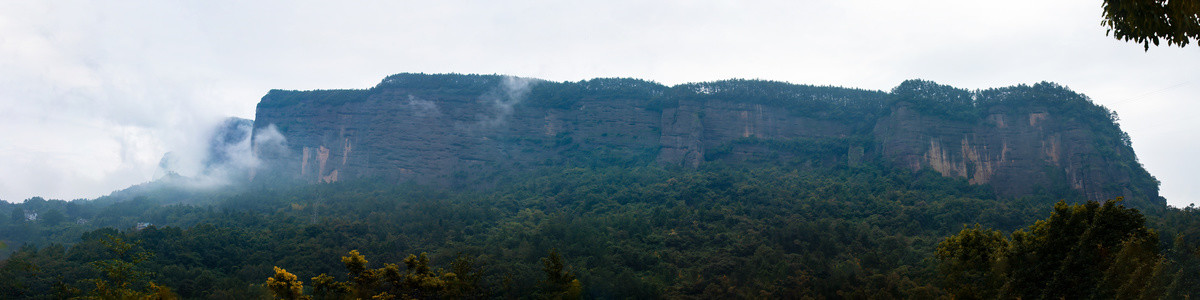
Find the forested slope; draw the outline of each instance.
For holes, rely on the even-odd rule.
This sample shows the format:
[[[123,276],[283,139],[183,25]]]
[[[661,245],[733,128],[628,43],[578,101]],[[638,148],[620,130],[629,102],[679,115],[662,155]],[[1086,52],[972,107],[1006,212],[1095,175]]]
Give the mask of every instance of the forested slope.
[[[549,295],[559,290],[546,283],[543,260],[554,250],[581,284],[583,296],[601,298],[769,297],[804,294],[820,298],[938,296],[947,292],[934,255],[937,244],[969,223],[1011,232],[1046,217],[1054,198],[1046,196],[999,200],[985,187],[933,173],[871,167],[806,168],[785,166],[729,167],[713,166],[695,170],[648,167],[622,168],[552,168],[513,179],[510,183],[487,191],[457,191],[415,184],[396,185],[367,180],[247,191],[230,195],[211,206],[163,205],[153,196],[111,205],[96,213],[96,219],[154,220],[156,224],[139,230],[126,226],[87,232],[75,246],[22,247],[2,265],[4,298],[51,298],[50,290],[85,295],[94,287],[87,279],[106,278],[89,263],[114,258],[102,243],[111,235],[134,244],[136,250],[154,254],[137,267],[148,273],[139,283],[155,282],[186,298],[248,298],[269,295],[263,284],[279,265],[311,286],[313,278],[324,273],[339,281],[351,280],[340,258],[355,249],[369,260],[365,268],[384,268],[383,263],[401,264],[409,255],[427,253],[433,267],[452,270],[451,261],[469,261],[470,295],[484,297]],[[1198,211],[1170,209],[1149,218],[1165,249],[1196,249]],[[32,230],[31,234],[82,232],[94,225],[68,223],[9,222],[4,230]]]

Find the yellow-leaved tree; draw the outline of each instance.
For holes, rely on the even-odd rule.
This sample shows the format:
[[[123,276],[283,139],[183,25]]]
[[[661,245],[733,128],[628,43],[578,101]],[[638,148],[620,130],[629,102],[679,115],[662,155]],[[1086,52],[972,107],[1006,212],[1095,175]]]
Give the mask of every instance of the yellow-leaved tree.
[[[470,260],[461,256],[453,265],[452,271],[431,268],[427,254],[411,255],[404,260],[405,269],[403,272],[397,264],[385,263],[383,267],[372,269],[366,257],[356,250],[352,250],[340,259],[347,271],[346,275],[347,281],[340,281],[325,273],[312,278],[312,296],[305,296],[302,283],[284,269],[276,267],[276,275],[267,279],[266,285],[279,299],[414,299],[481,298],[477,272],[470,264]]]

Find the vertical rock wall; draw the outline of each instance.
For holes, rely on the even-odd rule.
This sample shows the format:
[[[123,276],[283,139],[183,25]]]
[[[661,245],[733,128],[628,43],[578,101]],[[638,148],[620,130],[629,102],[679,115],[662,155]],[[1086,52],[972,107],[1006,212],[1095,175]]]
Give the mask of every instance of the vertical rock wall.
[[[1081,192],[1089,199],[1100,200],[1129,195],[1129,189],[1122,187],[1133,184],[1129,177],[1110,170],[1118,163],[1098,154],[1095,147],[1098,139],[1095,132],[1075,122],[1060,119],[1040,107],[994,107],[982,122],[950,121],[917,113],[904,103],[898,103],[891,114],[880,119],[874,131],[877,144],[884,158],[914,170],[931,169],[946,176],[966,178],[971,184],[991,184],[999,193],[1010,196],[1029,195],[1039,187],[1051,189],[1055,178],[1065,178],[1070,187]]]
[[[985,117],[964,121],[923,114],[904,101],[893,103],[881,116],[861,119],[820,118],[742,99],[698,99],[678,98],[659,108],[650,108],[637,96],[597,99],[585,97],[566,106],[554,107],[527,105],[520,99],[497,99],[493,96],[447,92],[443,89],[392,87],[373,88],[362,100],[347,102],[303,100],[285,105],[260,106],[255,123],[256,131],[274,124],[287,139],[288,150],[263,159],[273,161],[278,173],[311,182],[333,182],[353,178],[373,177],[439,183],[502,170],[531,169],[541,165],[584,161],[597,157],[631,160],[690,167],[703,165],[715,149],[724,149],[734,158],[754,156],[772,158],[770,147],[730,147],[731,143],[747,140],[802,141],[866,136],[872,145],[852,145],[839,155],[840,163],[857,164],[876,159],[913,170],[931,169],[945,176],[964,178],[973,184],[991,184],[999,194],[1013,196],[1026,195],[1061,180],[1091,199],[1106,199],[1130,193],[1131,176],[1110,170],[1113,165],[1130,163],[1113,161],[1097,152],[1097,134],[1089,127],[1059,116],[1043,107],[994,106],[988,109]],[[1157,186],[1133,188],[1147,192],[1146,198],[1157,199]],[[513,97],[528,97],[509,93],[491,93]],[[278,95],[269,94],[263,98],[265,103]]]

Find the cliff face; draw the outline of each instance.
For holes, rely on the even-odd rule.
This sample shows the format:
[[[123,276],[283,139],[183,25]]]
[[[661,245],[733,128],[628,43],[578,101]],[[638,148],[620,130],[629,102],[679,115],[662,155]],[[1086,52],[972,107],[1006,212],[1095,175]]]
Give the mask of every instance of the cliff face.
[[[1007,195],[1024,195],[1032,193],[1037,187],[1050,188],[1057,178],[1065,178],[1072,189],[1078,190],[1090,199],[1109,199],[1117,196],[1134,197],[1129,188],[1111,189],[1108,185],[1126,186],[1131,184],[1129,178],[1106,167],[1115,163],[1097,153],[1094,143],[1096,133],[1076,122],[1065,120],[1041,107],[997,107],[992,109],[981,122],[948,121],[914,112],[906,103],[902,103],[878,121],[874,135],[884,158],[915,170],[928,168],[947,176],[966,178],[973,184],[991,184],[999,193]]]
[[[725,100],[698,101],[694,100],[680,100],[678,106],[663,109],[661,120],[662,132],[657,159],[660,163],[696,167],[700,165],[710,151],[741,139],[789,140],[803,138],[842,137],[854,134],[853,125],[841,122],[792,115],[786,110],[761,104],[743,103]],[[754,155],[759,149],[750,149],[734,146],[738,151],[734,151],[735,156]]]
[[[622,165],[649,163],[695,167],[714,161],[822,165],[856,165],[870,160],[915,170],[930,169],[947,176],[964,178],[975,184],[990,184],[1003,196],[1018,196],[1066,186],[1093,200],[1124,196],[1161,204],[1155,180],[1138,165],[1126,138],[1109,116],[1109,112],[1079,95],[1052,84],[968,92],[921,81],[906,82],[891,93],[757,81],[729,81],[669,87],[633,79],[599,79],[575,83],[561,83],[499,76],[398,74],[369,90],[272,91],[260,102],[255,122],[256,137],[272,126],[286,139],[285,151],[257,151],[275,175],[315,182],[332,182],[351,178],[374,177],[435,183],[449,183],[557,164]]]
[[[529,87],[541,81],[487,77],[480,80],[496,83],[493,87],[470,93],[447,92],[443,89],[414,88],[402,85],[374,89],[366,98],[356,102],[337,103],[300,101],[279,107],[259,108],[256,120],[258,129],[273,124],[286,138],[290,153],[270,158],[282,172],[313,182],[333,182],[343,178],[382,177],[422,181],[443,182],[468,175],[490,174],[499,169],[526,169],[544,164],[561,162],[567,154],[600,150],[613,151],[613,155],[635,157],[648,155],[658,148],[660,112],[643,108],[630,99],[580,99],[568,108],[534,107],[522,104],[529,96]],[[263,99],[266,103],[283,92],[274,92]]]

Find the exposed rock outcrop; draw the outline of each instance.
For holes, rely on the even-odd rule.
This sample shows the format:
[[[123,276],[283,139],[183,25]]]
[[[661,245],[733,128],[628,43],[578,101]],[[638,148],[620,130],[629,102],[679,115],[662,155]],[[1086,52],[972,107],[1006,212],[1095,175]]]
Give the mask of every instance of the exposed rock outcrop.
[[[713,160],[848,165],[877,161],[916,170],[930,169],[947,176],[964,178],[974,184],[991,184],[1001,195],[1018,196],[1065,185],[1094,200],[1123,196],[1161,204],[1156,182],[1137,162],[1127,140],[1106,110],[1053,83],[971,92],[920,81],[907,81],[891,93],[841,88],[805,86],[774,82],[737,80],[670,87],[633,79],[604,79],[562,83],[497,76],[397,74],[368,90],[271,91],[260,102],[255,122],[256,130],[273,124],[286,138],[289,151],[277,151],[265,158],[280,176],[299,178],[311,182],[333,182],[344,179],[370,177],[443,183],[560,163],[603,165],[647,163],[696,167]]]

